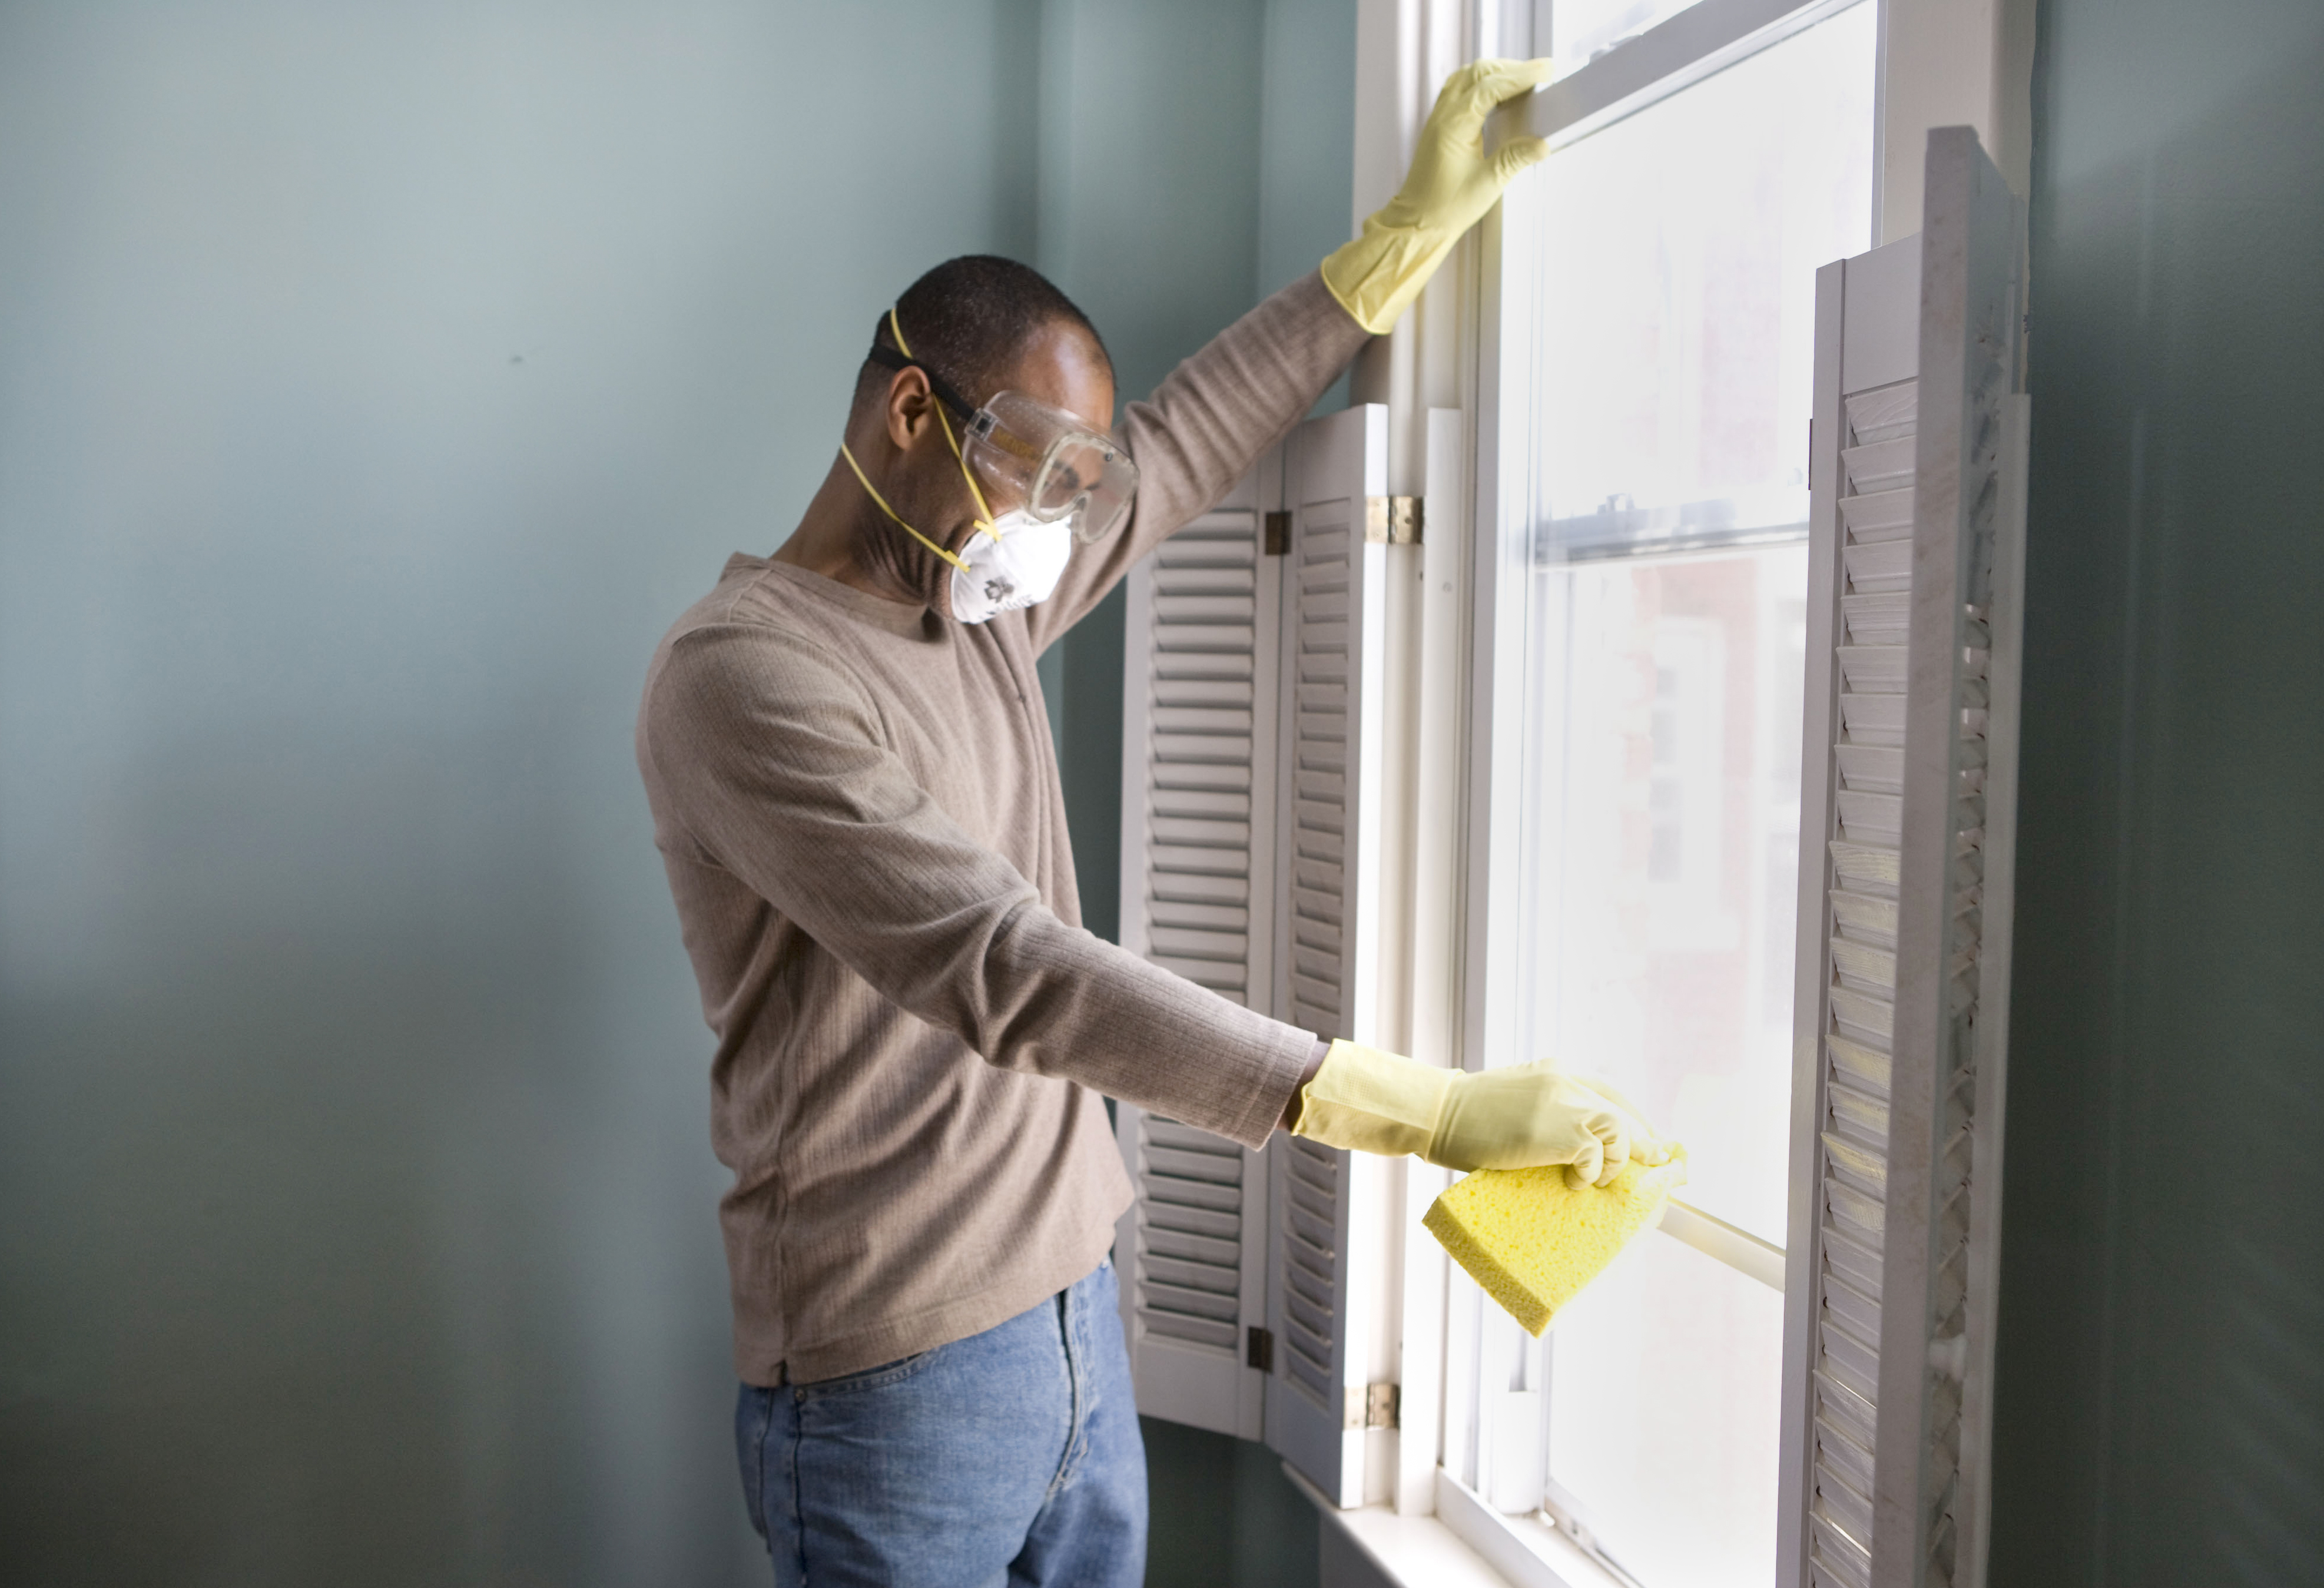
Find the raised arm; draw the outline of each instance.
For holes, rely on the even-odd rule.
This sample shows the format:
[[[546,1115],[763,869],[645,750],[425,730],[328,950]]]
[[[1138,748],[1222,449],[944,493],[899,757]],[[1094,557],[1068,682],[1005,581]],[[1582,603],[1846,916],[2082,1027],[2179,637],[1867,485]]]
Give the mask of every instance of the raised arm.
[[[1130,525],[1106,543],[1077,551],[1055,595],[1028,617],[1033,644],[1042,650],[1088,611],[1139,559],[1215,502],[1303,416],[1371,334],[1388,332],[1458,239],[1496,202],[1506,183],[1547,152],[1541,139],[1517,138],[1488,154],[1481,134],[1491,108],[1550,79],[1549,60],[1475,61],[1449,75],[1416,143],[1413,162],[1397,195],[1312,274],[1273,295],[1178,366],[1148,402],[1128,408],[1120,430],[1142,477]]]
[[[1327,291],[1319,274],[1313,272],[1260,303],[1176,368],[1148,400],[1129,404],[1118,429],[1141,476],[1134,510],[1125,528],[1103,542],[1077,549],[1055,595],[1027,614],[1034,646],[1043,650],[1094,605],[1136,561],[1229,491],[1259,457],[1305,415],[1367,339],[1368,334]]]

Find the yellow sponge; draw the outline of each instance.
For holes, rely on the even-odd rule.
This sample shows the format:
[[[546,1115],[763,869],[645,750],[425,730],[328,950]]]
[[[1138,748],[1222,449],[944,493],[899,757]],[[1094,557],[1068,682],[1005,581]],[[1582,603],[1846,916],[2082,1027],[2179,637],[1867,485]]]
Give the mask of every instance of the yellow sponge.
[[[1424,1225],[1485,1290],[1536,1337],[1543,1334],[1559,1309],[1602,1270],[1633,1237],[1658,1222],[1671,1191],[1685,1179],[1683,1150],[1674,1147],[1670,1163],[1649,1168],[1634,1159],[1604,1187],[1569,1188],[1563,1166],[1473,1172],[1440,1196],[1425,1216]]]

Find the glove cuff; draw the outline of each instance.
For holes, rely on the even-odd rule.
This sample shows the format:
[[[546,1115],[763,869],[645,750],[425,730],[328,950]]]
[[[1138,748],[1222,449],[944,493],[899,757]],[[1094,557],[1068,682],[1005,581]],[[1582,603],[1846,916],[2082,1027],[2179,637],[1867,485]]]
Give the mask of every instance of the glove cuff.
[[[1431,227],[1396,226],[1375,215],[1367,220],[1359,236],[1327,256],[1320,268],[1325,288],[1359,325],[1373,335],[1386,335],[1423,289],[1461,235]]]
[[[1294,1133],[1331,1146],[1389,1156],[1421,1153],[1430,1146],[1452,1079],[1452,1073],[1388,1052],[1335,1039],[1315,1076],[1303,1089],[1300,1118]]]

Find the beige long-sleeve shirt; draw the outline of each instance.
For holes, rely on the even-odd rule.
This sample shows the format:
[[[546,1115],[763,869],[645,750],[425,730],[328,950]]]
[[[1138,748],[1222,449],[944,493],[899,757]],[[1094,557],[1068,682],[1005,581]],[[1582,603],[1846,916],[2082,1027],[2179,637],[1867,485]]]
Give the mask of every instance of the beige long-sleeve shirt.
[[[1120,432],[1142,475],[1132,522],[1109,543],[1079,549],[1050,602],[972,627],[767,559],[740,555],[660,642],[647,679],[635,747],[715,1049],[713,1148],[735,1177],[722,1203],[740,1378],[761,1385],[842,1375],[974,1334],[1015,1316],[1094,1268],[1131,1196],[1099,1094],[1119,1096],[1256,1147],[1267,1139],[1313,1053],[1314,1038],[1176,977],[1082,928],[1059,778],[1034,660],[1149,549],[1213,502],[1302,417],[1365,337],[1313,274],[1258,306],[1125,412]]]

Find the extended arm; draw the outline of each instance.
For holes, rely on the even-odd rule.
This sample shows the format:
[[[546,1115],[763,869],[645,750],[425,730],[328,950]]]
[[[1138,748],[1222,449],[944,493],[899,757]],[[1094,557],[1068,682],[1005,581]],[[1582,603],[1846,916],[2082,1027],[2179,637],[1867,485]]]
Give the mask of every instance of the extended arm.
[[[1314,1035],[1246,1010],[1056,918],[1017,869],[964,833],[886,746],[876,711],[848,673],[807,642],[757,624],[697,630],[677,642],[660,679],[648,750],[686,831],[698,846],[899,1007],[956,1036],[987,1060],[1004,1067],[1063,1077],[1255,1146],[1277,1122],[1313,1052]]]

